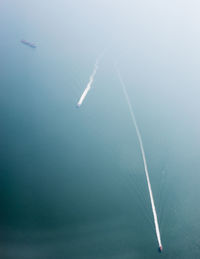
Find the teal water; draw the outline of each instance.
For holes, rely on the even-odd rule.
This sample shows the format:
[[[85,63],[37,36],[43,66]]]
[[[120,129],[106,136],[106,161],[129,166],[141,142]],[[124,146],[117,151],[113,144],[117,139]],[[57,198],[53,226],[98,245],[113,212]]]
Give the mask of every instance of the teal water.
[[[82,258],[194,258],[200,258],[200,226],[199,222],[200,210],[198,205],[200,193],[199,186],[200,175],[199,149],[199,81],[199,27],[198,2],[170,1],[166,3],[142,1],[138,3],[130,1],[119,1],[114,4],[110,1],[41,1],[8,1],[0,2],[0,83],[1,87],[0,102],[0,117],[1,121],[0,136],[0,252],[1,258]],[[113,65],[114,61],[118,64],[129,94],[143,139],[161,232],[163,247],[163,254],[158,253],[152,213],[142,160],[136,133],[132,123],[126,101]],[[92,88],[80,109],[74,107],[88,81],[97,57],[105,48],[107,49],[98,69]],[[32,49],[20,43],[21,38],[38,45],[36,49]]]

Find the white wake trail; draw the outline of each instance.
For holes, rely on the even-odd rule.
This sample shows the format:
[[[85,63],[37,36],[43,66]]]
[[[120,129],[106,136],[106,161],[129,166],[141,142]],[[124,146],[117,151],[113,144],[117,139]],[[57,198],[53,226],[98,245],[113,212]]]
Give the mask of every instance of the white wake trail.
[[[92,84],[94,80],[94,78],[98,69],[99,59],[97,59],[92,73],[89,79],[89,81],[79,100],[77,104],[77,107],[80,107],[82,104],[88,93],[91,88]]]
[[[126,88],[119,70],[118,70],[116,66],[116,69],[121,85],[123,89],[124,94],[127,101],[130,113],[134,126],[136,130],[137,135],[139,142],[140,147],[142,155],[144,166],[146,176],[148,187],[150,198],[152,209],[154,220],[155,227],[157,239],[158,240],[159,250],[161,252],[163,248],[162,245],[159,227],[157,215],[154,200],[151,185],[149,177],[149,174],[147,165],[146,158],[143,145],[142,139],[137,123],[133,110],[129,97],[127,93]]]

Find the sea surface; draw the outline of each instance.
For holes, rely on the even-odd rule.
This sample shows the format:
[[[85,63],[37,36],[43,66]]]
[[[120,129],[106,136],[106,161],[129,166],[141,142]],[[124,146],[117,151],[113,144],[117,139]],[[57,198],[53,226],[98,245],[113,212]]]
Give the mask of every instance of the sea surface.
[[[0,258],[5,259],[142,259],[160,258],[173,259],[200,258],[200,158],[200,120],[199,116],[200,104],[200,50],[200,22],[199,11],[200,5],[198,1],[150,1],[68,0],[47,1],[3,0],[0,4],[0,211]],[[152,212],[142,158],[136,133],[115,67],[116,63],[123,78],[142,136],[160,228],[163,247],[163,253],[159,253]],[[75,107],[88,82],[97,58],[103,53],[90,91],[80,108]],[[20,40],[25,40],[36,45],[35,49],[23,44]]]

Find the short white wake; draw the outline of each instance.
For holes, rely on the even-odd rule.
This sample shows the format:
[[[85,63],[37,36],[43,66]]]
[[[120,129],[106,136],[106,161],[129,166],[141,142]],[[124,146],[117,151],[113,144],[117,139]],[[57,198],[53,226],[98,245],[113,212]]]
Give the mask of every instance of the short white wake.
[[[97,59],[95,64],[94,67],[93,71],[89,79],[89,81],[79,100],[77,104],[77,107],[80,107],[82,104],[88,93],[91,88],[92,84],[94,80],[94,78],[98,69],[99,59]]]
[[[154,220],[155,227],[157,239],[158,240],[159,250],[161,252],[163,248],[162,249],[162,245],[160,233],[158,221],[156,210],[153,195],[151,185],[149,177],[149,174],[147,165],[146,158],[143,145],[142,139],[137,123],[133,110],[129,97],[127,93],[126,87],[123,81],[120,71],[115,66],[120,82],[123,89],[124,94],[127,101],[130,113],[134,126],[135,127],[139,143],[142,155],[144,166],[148,187],[150,198],[152,209]]]
[[[89,81],[79,100],[80,101],[78,101],[76,106],[79,107],[81,106],[89,91],[90,90],[94,80],[96,74],[98,69],[100,60],[101,60],[105,53],[106,49],[97,57],[97,58],[95,63],[93,71],[89,78]]]

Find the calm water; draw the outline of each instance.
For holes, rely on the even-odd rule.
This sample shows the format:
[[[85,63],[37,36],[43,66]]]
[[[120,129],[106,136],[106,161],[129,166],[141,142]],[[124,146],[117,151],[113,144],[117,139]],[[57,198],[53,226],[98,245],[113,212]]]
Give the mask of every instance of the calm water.
[[[163,4],[158,1],[135,3],[131,1],[89,1],[23,1],[3,0],[0,4],[0,83],[1,87],[0,102],[0,118],[1,122],[0,135],[0,252],[1,258],[11,259],[67,258],[110,258],[200,258],[200,227],[199,186],[200,122],[198,112],[200,108],[199,71],[200,51],[198,1],[169,1]],[[142,134],[159,221],[164,252],[159,255],[149,197],[140,150],[135,130],[132,124],[127,104],[113,65],[116,61],[124,79],[137,119]],[[80,109],[74,107],[87,83],[97,57],[106,47],[106,52],[100,63],[92,88]],[[37,49],[32,49],[20,43],[23,38],[37,45]]]

